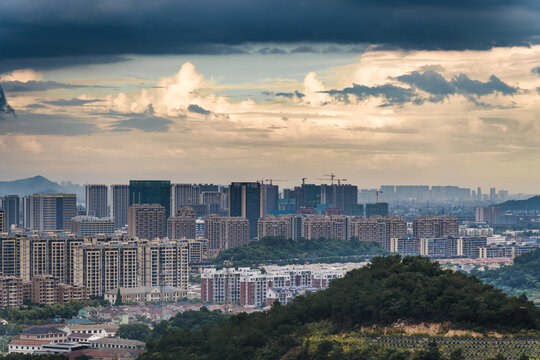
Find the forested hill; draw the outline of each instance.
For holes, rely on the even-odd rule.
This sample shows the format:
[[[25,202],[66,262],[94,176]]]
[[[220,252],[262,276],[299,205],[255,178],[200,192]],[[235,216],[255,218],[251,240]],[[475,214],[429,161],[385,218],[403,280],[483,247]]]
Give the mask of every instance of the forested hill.
[[[344,333],[364,326],[393,324],[398,321],[436,323],[447,322],[454,328],[484,331],[516,332],[522,330],[538,330],[540,326],[540,310],[524,297],[509,297],[500,290],[483,284],[477,279],[461,273],[441,269],[438,265],[420,257],[401,257],[396,255],[375,258],[370,265],[347,273],[344,278],[334,280],[328,289],[296,298],[292,303],[286,306],[277,305],[267,312],[247,314],[242,313],[195,331],[175,328],[172,321],[166,326],[160,326],[160,332],[153,335],[155,340],[148,343],[148,351],[141,358],[154,360],[169,359],[225,359],[280,359],[288,352],[298,348],[307,337],[312,336],[319,326],[331,326],[333,333]]]
[[[501,289],[510,295],[519,295],[524,293],[537,304],[540,304],[540,248],[535,251],[515,258],[513,265],[499,268],[499,269],[481,272],[477,272],[476,276],[484,282],[491,284]]]
[[[519,210],[540,210],[540,195],[524,200],[509,200],[503,203],[499,204],[503,211],[512,210],[514,211]]]
[[[214,261],[217,263],[221,263],[226,260],[232,261],[236,264],[242,265],[257,264],[266,261],[276,261],[285,262],[295,261],[299,262],[306,261],[317,261],[326,260],[337,261],[341,258],[345,260],[355,256],[370,255],[381,255],[389,253],[377,243],[373,242],[363,242],[353,239],[349,241],[345,241],[337,239],[328,239],[324,238],[308,240],[301,238],[297,240],[291,240],[284,237],[266,237],[260,240],[252,242],[246,246],[232,248],[221,252]]]

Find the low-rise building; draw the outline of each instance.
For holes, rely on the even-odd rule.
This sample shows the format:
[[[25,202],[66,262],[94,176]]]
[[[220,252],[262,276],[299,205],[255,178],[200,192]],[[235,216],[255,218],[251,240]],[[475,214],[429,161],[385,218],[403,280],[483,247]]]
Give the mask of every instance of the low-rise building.
[[[186,290],[177,287],[167,286],[158,287],[146,286],[139,286],[141,287],[129,288],[120,288],[121,299],[123,303],[130,302],[142,302],[177,301],[186,295]],[[106,291],[103,298],[108,301],[113,305],[116,301],[118,293],[118,288]]]
[[[11,353],[34,354],[38,353],[42,350],[42,346],[50,342],[47,340],[41,340],[19,339],[14,339],[10,341],[8,348],[8,352]]]
[[[268,289],[266,296],[266,305],[271,307],[274,303],[278,302],[283,305],[285,305],[292,301],[297,296],[305,294],[307,292],[314,292],[319,289],[305,286],[288,286],[286,287],[277,287]]]

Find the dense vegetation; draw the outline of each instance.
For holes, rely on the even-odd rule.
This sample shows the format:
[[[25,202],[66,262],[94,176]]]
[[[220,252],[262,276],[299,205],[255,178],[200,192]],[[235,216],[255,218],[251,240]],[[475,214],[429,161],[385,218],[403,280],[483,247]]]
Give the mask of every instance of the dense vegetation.
[[[25,324],[23,325],[40,324],[50,322],[57,318],[60,319],[69,319],[77,315],[78,311],[83,308],[89,306],[95,306],[102,305],[104,301],[94,300],[87,300],[85,301],[71,301],[64,304],[45,305],[41,304],[32,304],[24,305],[18,308],[8,308],[0,309],[0,317],[12,324]]]
[[[164,321],[156,324],[147,341],[153,341],[174,342],[176,337],[182,337],[184,333],[190,334],[190,333],[211,325],[220,320],[225,320],[230,317],[217,310],[210,311],[204,306],[198,311],[191,310],[180,313],[168,321]]]
[[[525,210],[529,211],[532,210],[540,210],[540,194],[531,198],[524,200],[509,200],[503,203],[499,204],[503,211],[512,210],[512,211]]]
[[[315,343],[308,341],[304,342],[301,348],[286,359],[293,360],[320,360],[324,359],[337,360],[461,360],[470,359],[470,356],[466,356],[463,350],[458,348],[452,351],[442,351],[435,341],[428,342],[424,347],[414,351],[404,347],[393,348],[367,342],[360,338],[360,343],[352,345],[350,344],[343,344],[338,340],[330,340],[325,339]],[[482,357],[482,359],[489,360],[506,360],[506,358],[501,352],[495,356],[491,357]],[[529,360],[529,357],[524,351],[519,358],[519,360]]]
[[[475,272],[476,276],[484,282],[491,284],[510,295],[516,295],[525,294],[536,303],[540,303],[540,248],[535,251],[515,258],[514,265],[502,267],[498,269],[481,272]]]
[[[181,325],[186,323],[178,319],[158,325],[153,334],[154,339],[147,344],[149,350],[141,358],[154,360],[169,359],[278,359],[293,349],[300,349],[304,340],[312,334],[311,330],[316,323],[329,323],[334,333],[353,330],[363,326],[392,324],[400,320],[412,323],[427,322],[449,322],[455,328],[485,331],[496,330],[503,332],[514,332],[522,330],[538,330],[540,326],[540,310],[524,297],[509,297],[501,291],[464,274],[442,269],[424,257],[402,257],[397,255],[375,258],[370,265],[351,271],[343,278],[332,281],[329,289],[299,297],[287,306],[276,305],[269,311],[249,314],[241,313],[226,319],[219,319],[212,325],[203,327],[196,331],[175,328],[174,322],[179,320]]]
[[[135,340],[146,342],[149,336],[151,331],[147,324],[140,323],[134,323],[128,324],[120,325],[118,329],[115,334],[119,338]]]
[[[377,243],[367,242],[363,242],[353,239],[346,241],[335,239],[328,239],[324,238],[308,240],[302,238],[297,240],[291,240],[284,237],[266,237],[262,239],[251,243],[246,246],[233,248],[221,252],[215,259],[216,263],[221,263],[226,260],[232,261],[238,265],[244,265],[257,264],[268,261],[281,262],[302,262],[306,261],[317,262],[330,258],[334,260],[338,260],[343,257],[350,260],[353,256],[374,255],[380,255],[388,253]]]

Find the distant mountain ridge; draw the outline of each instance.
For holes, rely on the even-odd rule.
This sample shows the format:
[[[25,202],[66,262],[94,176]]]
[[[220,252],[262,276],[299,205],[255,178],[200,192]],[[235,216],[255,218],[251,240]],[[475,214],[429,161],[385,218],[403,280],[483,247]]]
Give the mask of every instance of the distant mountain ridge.
[[[84,187],[80,185],[75,184],[64,186],[50,180],[40,175],[32,177],[10,181],[0,181],[0,196],[7,195],[16,195],[23,196],[35,193],[75,193],[80,201],[84,200]]]
[[[509,200],[503,203],[499,204],[503,211],[512,210],[540,210],[540,194],[531,198],[524,200]]]

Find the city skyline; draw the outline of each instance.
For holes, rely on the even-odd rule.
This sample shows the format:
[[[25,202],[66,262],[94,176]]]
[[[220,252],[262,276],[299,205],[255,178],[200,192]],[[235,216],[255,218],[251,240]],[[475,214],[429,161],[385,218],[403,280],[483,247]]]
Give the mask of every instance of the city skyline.
[[[232,3],[209,2],[206,7],[195,3],[164,1],[150,6],[142,1],[71,3],[60,0],[46,6],[32,1],[6,2],[0,5],[0,35],[4,50],[0,56],[0,181],[40,175],[55,179],[69,179],[76,183],[121,183],[129,178],[165,178],[180,182],[227,183],[273,177],[280,179],[317,178],[332,171],[365,189],[388,183],[441,185],[450,184],[473,188],[482,183],[516,192],[539,193],[536,177],[523,175],[540,171],[537,117],[540,113],[540,57],[538,8],[529,2],[480,6],[474,2],[448,5],[443,2],[426,6],[422,1],[392,2],[384,6],[365,0],[357,3],[338,1],[330,7],[323,2],[279,1],[272,5],[239,0]],[[457,6],[459,11],[449,12],[447,6]],[[208,23],[192,20],[202,16]]]

